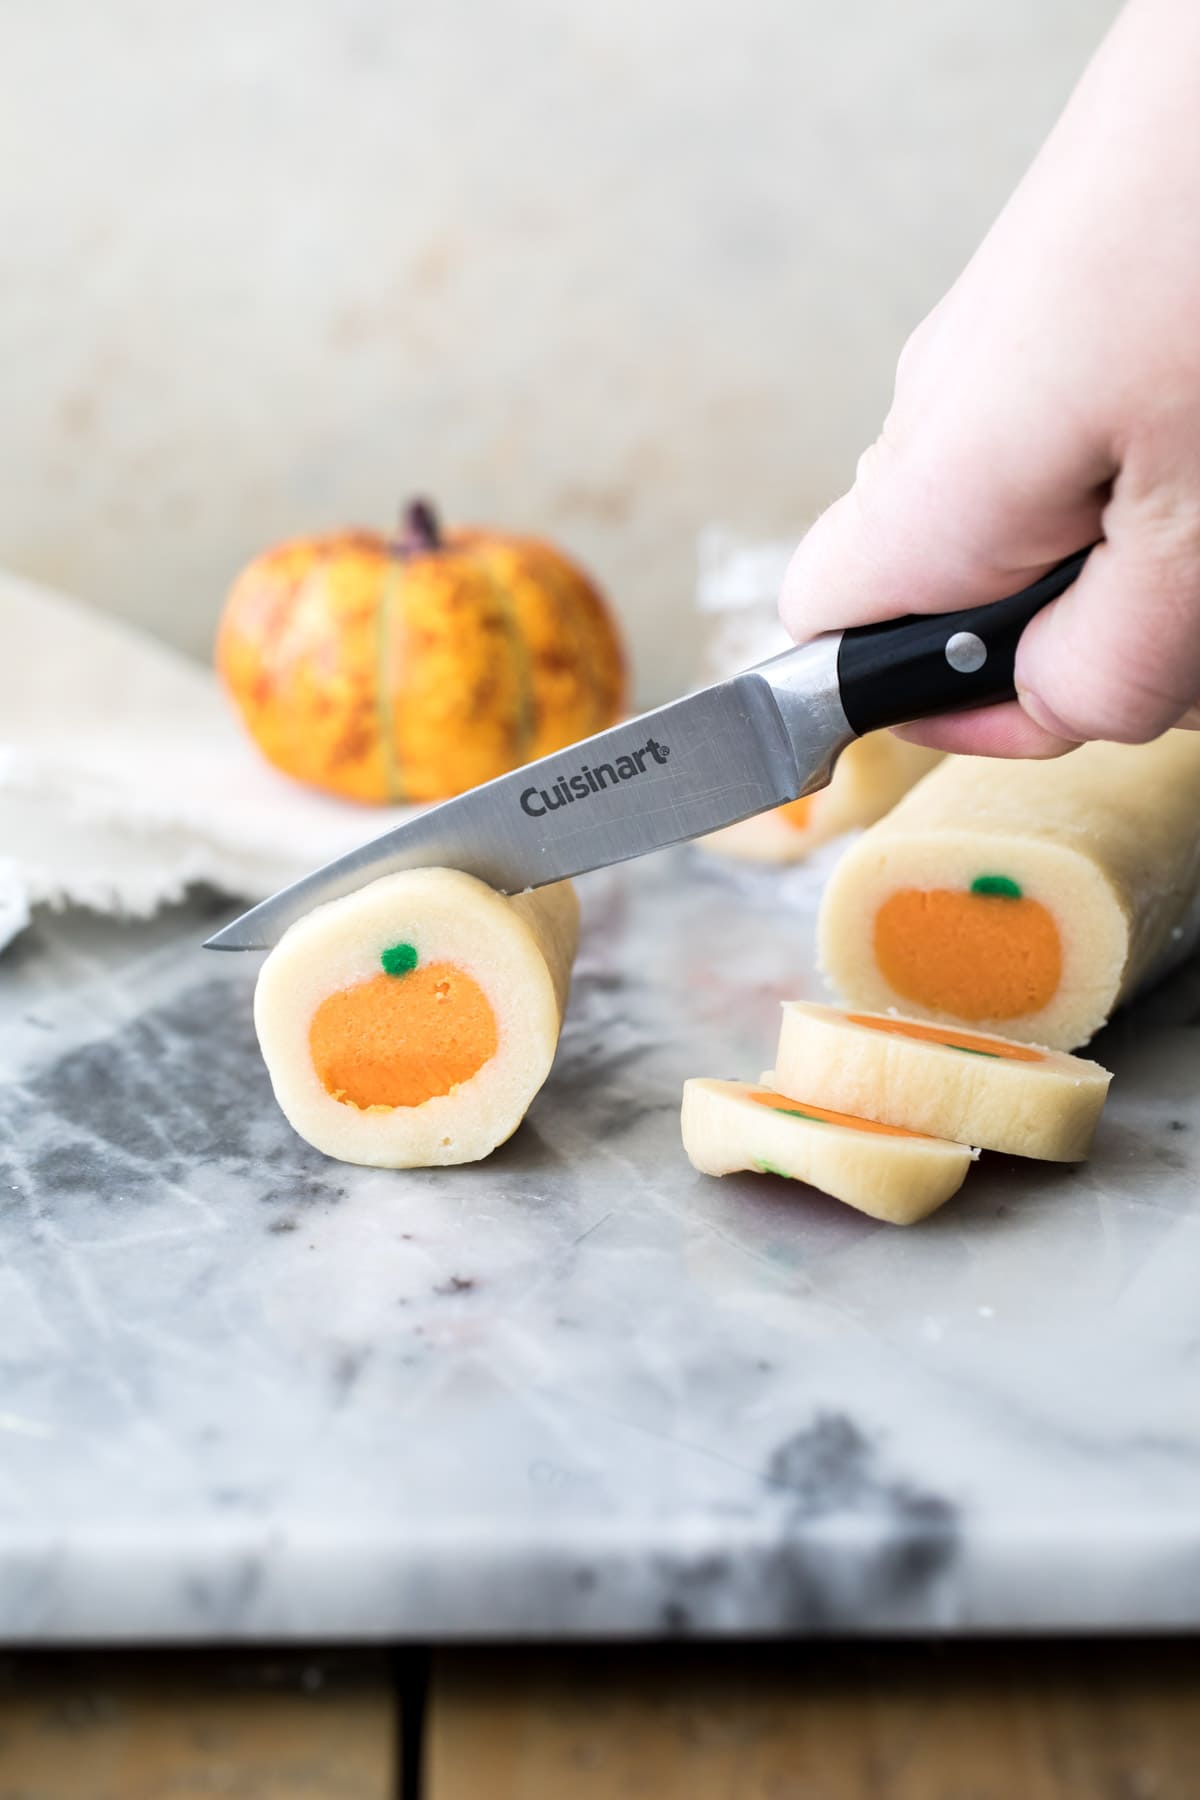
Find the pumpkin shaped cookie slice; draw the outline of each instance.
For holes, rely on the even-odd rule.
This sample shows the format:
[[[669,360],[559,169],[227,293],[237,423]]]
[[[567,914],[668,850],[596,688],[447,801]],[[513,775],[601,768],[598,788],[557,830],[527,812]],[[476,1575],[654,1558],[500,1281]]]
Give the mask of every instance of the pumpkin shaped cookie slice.
[[[728,859],[783,864],[799,862],[818,846],[843,833],[869,825],[882,816],[941,759],[941,753],[901,740],[888,731],[877,731],[852,742],[838,759],[831,782],[819,791],[734,824],[698,840],[702,847]]]
[[[990,1035],[971,1033],[891,1015],[855,1014],[805,1002],[785,1003],[773,1082],[785,1093],[805,1094],[827,1106],[1010,1154],[1066,1163],[1086,1157],[1112,1076],[1097,1063]]]
[[[1195,946],[1200,916],[1200,732],[1174,731],[1147,745],[1089,743],[1059,759],[1042,762],[949,757],[845,852],[823,895],[818,930],[820,961],[838,995],[863,1012],[900,1012],[1069,1051],[1090,1039],[1122,1001]]]
[[[458,870],[424,869],[393,874],[318,908],[291,927],[262,965],[255,996],[255,1024],[277,1100],[295,1130],[318,1149],[343,1161],[395,1168],[463,1163],[483,1158],[513,1133],[549,1073],[560,1031],[577,937],[578,908],[573,889],[566,882],[508,899]]]
[[[786,1096],[760,1084],[697,1078],[684,1083],[681,1124],[684,1149],[695,1168],[716,1176],[745,1171],[776,1174],[806,1183],[879,1220],[910,1225],[935,1210],[959,1190],[976,1150]]]

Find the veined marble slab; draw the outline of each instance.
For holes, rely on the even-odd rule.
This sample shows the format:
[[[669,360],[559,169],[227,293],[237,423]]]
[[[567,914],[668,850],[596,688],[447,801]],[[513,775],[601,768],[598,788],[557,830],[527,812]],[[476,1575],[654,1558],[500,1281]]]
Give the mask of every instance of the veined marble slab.
[[[821,872],[734,878],[685,851],[585,881],[586,935],[557,1069],[518,1136],[487,1163],[458,1170],[393,1174],[331,1164],[294,1137],[274,1107],[249,1020],[256,960],[199,950],[217,914],[202,902],[137,928],[78,917],[42,921],[0,964],[0,1638],[12,1644],[74,1641],[1177,1628],[1200,1625],[1200,984],[1191,968],[1109,1031],[1097,1049],[1118,1076],[1092,1163],[1063,1171],[987,1156],[946,1210],[908,1232],[874,1223],[800,1186],[770,1177],[702,1178],[678,1144],[679,1086],[689,1073],[755,1077],[772,1059],[779,999],[816,992],[811,918]]]

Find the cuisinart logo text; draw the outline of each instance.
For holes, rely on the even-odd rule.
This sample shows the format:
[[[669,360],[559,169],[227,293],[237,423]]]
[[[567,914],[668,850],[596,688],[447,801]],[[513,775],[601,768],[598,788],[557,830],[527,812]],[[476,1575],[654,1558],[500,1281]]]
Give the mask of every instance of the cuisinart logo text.
[[[575,774],[558,777],[549,789],[530,786],[520,796],[521,809],[530,817],[541,818],[548,812],[579,800],[585,800],[609,787],[633,779],[647,772],[647,759],[658,765],[666,764],[671,754],[670,747],[650,737],[645,745],[629,754],[620,755],[612,762],[602,762],[593,767],[586,764]]]

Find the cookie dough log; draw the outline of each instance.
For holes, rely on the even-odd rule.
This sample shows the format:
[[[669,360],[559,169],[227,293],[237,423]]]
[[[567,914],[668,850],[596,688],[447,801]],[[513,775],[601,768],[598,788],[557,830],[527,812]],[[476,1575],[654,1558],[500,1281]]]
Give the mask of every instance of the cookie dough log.
[[[255,996],[255,1025],[277,1100],[294,1129],[317,1149],[347,1162],[394,1168],[455,1164],[482,1159],[512,1134],[547,1077],[556,1050],[577,941],[578,905],[567,882],[507,899],[466,873],[430,868],[393,874],[318,908],[291,927],[262,965]]]
[[[941,753],[897,739],[890,731],[878,731],[855,741],[840,755],[830,785],[809,796],[739,822],[698,840],[703,848],[730,859],[785,864],[800,861],[816,846],[847,831],[870,825],[884,814],[941,759]]]
[[[828,1107],[1009,1154],[1067,1163],[1086,1158],[1112,1076],[1100,1064],[1054,1051],[890,1015],[846,1013],[812,1003],[786,1002],[772,1084],[784,1093],[802,1094]]]
[[[713,1079],[690,1079],[684,1085],[681,1124],[684,1149],[695,1168],[712,1176],[750,1170],[784,1176],[809,1184],[876,1219],[900,1225],[914,1223],[939,1207],[959,1189],[977,1152],[963,1144],[947,1142],[796,1099],[760,1085]]]
[[[1196,935],[1200,861],[1200,732],[1174,731],[1147,745],[1087,744],[1060,759],[1038,763],[950,757],[850,848],[838,863],[823,895],[818,926],[818,958],[837,995],[861,1011],[898,1011],[1065,1050],[1087,1042],[1122,1001],[1192,947]]]

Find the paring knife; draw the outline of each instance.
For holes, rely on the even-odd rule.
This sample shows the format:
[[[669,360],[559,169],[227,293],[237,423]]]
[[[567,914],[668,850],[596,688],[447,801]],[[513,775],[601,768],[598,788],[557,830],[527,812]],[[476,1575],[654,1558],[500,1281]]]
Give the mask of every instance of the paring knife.
[[[516,893],[688,840],[825,787],[843,748],[869,730],[1013,698],[1016,643],[1031,617],[1075,581],[1089,552],[1084,550],[1062,561],[1033,584],[1007,598],[953,613],[913,616],[825,635],[719,683],[607,730],[451,799],[310,874],[248,911],[207,941],[208,949],[269,949],[305,912],[393,871],[422,866],[452,867],[473,874],[504,893]]]

